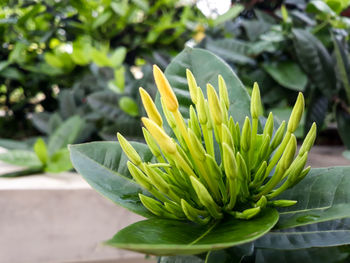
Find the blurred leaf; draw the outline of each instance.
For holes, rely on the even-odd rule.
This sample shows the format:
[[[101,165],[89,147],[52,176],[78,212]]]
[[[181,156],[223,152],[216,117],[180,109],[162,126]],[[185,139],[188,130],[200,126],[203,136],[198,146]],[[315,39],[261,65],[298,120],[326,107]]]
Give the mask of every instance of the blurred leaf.
[[[305,133],[309,130],[313,122],[316,122],[316,124],[318,128],[318,132],[321,130],[324,125],[324,122],[328,111],[328,107],[329,103],[328,99],[317,90],[313,90],[310,95],[310,98],[309,105],[306,110],[306,116],[305,125],[304,129]]]
[[[308,81],[307,77],[297,64],[290,61],[285,62],[265,63],[263,65],[264,70],[278,83],[282,86],[293,90],[300,91],[304,91]]]
[[[32,122],[37,129],[41,132],[45,134],[49,134],[50,133],[49,126],[49,122],[51,115],[50,113],[46,112],[41,112],[37,113],[34,113],[32,116]]]
[[[339,105],[338,105],[336,109],[336,117],[338,132],[343,142],[347,149],[350,149],[350,138],[349,134],[350,128],[350,114],[346,111]]]
[[[131,98],[127,96],[123,96],[119,101],[119,105],[121,109],[122,110],[126,113],[130,115],[131,116],[135,117],[139,115],[139,111],[138,106],[135,101]]]
[[[11,150],[7,152],[0,154],[0,161],[2,161],[6,163],[18,166],[27,167],[42,166],[41,162],[33,151],[19,150]]]
[[[96,49],[92,49],[91,51],[91,55],[92,61],[100,67],[108,67],[112,66],[112,62],[111,61],[108,57],[107,54],[102,51]]]
[[[221,24],[226,22],[227,21],[232,20],[238,16],[244,9],[244,6],[239,4],[234,4],[227,12],[219,16],[214,20],[212,24],[214,28],[215,27]]]
[[[2,147],[9,150],[30,150],[32,149],[31,145],[30,145],[26,142],[16,140],[6,139],[0,139],[0,147]]]
[[[34,145],[33,149],[38,158],[44,166],[47,163],[48,159],[48,154],[46,145],[45,141],[41,138],[39,138]]]
[[[101,14],[93,21],[92,25],[92,29],[95,29],[103,25],[104,24],[112,17],[113,13],[111,11],[107,11]]]
[[[77,112],[77,106],[75,102],[74,93],[70,90],[61,90],[58,96],[59,105],[59,109],[61,114],[64,119],[68,118],[76,114]]]
[[[318,0],[314,0],[310,2],[309,2],[306,7],[306,11],[312,13],[325,15],[330,16],[334,16],[335,14],[335,12],[329,7],[325,1]]]
[[[118,105],[118,103],[120,96],[114,92],[106,90],[107,91],[102,91],[93,93],[87,97],[87,100],[92,109],[99,113],[103,116],[110,120],[115,121],[122,111],[121,110]]]
[[[73,167],[71,163],[70,158],[69,152],[67,148],[65,148],[58,151],[54,154],[51,157],[48,161],[48,162],[45,168],[45,172],[53,173],[57,173],[71,170]]]
[[[123,62],[125,58],[127,53],[127,49],[124,47],[119,47],[113,52],[110,58],[111,64],[116,68],[120,66]]]
[[[63,121],[59,114],[57,113],[55,113],[51,115],[48,122],[48,134],[51,134],[58,129],[58,128],[63,122]]]

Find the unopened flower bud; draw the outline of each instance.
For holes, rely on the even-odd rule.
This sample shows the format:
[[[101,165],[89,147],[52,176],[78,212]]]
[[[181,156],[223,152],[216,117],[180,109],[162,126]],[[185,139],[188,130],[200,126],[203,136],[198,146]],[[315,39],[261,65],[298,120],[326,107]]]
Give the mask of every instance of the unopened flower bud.
[[[250,106],[252,118],[257,119],[258,119],[261,114],[261,99],[259,87],[257,83],[255,81],[253,88],[251,99],[251,108]]]
[[[286,169],[289,167],[292,162],[293,161],[297,146],[297,142],[296,138],[293,133],[291,136],[291,137],[281,158],[281,163],[282,167],[281,168],[285,170]]]
[[[198,160],[203,161],[201,162],[205,161],[206,157],[205,158],[206,152],[202,144],[198,139],[194,132],[190,129],[188,129],[188,133],[189,135],[190,141],[193,147],[195,156]]]
[[[294,205],[298,202],[297,201],[291,200],[277,200],[273,201],[269,201],[268,204],[269,205],[275,207],[286,207]]]
[[[163,123],[162,124],[162,119],[160,114],[157,109],[151,97],[147,92],[147,91],[142,88],[139,88],[139,90],[143,105],[149,118],[154,121],[157,125],[161,127]]]
[[[251,127],[250,120],[247,116],[245,119],[245,121],[242,130],[241,143],[241,147],[244,151],[248,151],[250,149],[251,137]]]
[[[213,86],[209,84],[207,84],[207,93],[209,105],[209,110],[213,121],[215,125],[221,125],[221,124],[223,121],[222,111],[220,103],[216,92]]]
[[[197,138],[201,138],[201,131],[197,117],[196,113],[193,106],[191,104],[190,109],[190,118],[188,124],[190,129],[194,132],[197,137]]]
[[[228,144],[224,143],[223,144],[223,162],[226,176],[230,179],[228,180],[233,180],[237,177],[238,171],[238,167],[237,162],[235,156],[233,152],[230,148]]]
[[[143,127],[142,128],[143,134],[146,142],[149,147],[149,148],[154,156],[157,157],[159,157],[161,154],[160,150],[155,140],[149,132]]]
[[[132,163],[133,162],[128,161],[127,164],[128,169],[130,173],[136,182],[147,190],[149,191],[152,190],[153,187],[151,182],[148,177],[146,177],[141,170]]]
[[[117,133],[118,140],[124,152],[127,156],[131,162],[133,162],[136,166],[140,165],[142,161],[141,158],[137,152],[127,140],[119,133]]]
[[[286,123],[287,122],[283,121],[280,126],[275,133],[274,138],[272,140],[271,144],[271,148],[274,149],[278,147],[279,144],[280,146],[281,141],[282,141],[285,129]]]
[[[219,91],[220,101],[224,101],[226,109],[227,111],[229,108],[229,103],[230,105],[229,98],[227,87],[225,82],[222,76],[220,74],[218,77],[218,81]]]
[[[195,104],[197,104],[198,100],[197,99],[197,92],[198,90],[196,81],[192,73],[189,69],[186,69],[186,75],[189,89],[192,102]]]
[[[301,147],[299,151],[299,155],[303,155],[305,152],[309,152],[314,143],[315,139],[316,139],[317,127],[315,122],[314,122],[311,127],[303,142]]]
[[[299,92],[297,100],[294,106],[288,122],[288,125],[287,130],[292,133],[296,130],[298,126],[302,116],[304,110],[305,104],[303,94],[300,92]]]
[[[265,136],[269,135],[271,139],[272,138],[274,125],[274,121],[272,112],[270,112],[266,121],[263,132],[264,137],[267,137]]]
[[[199,122],[203,125],[207,123],[206,105],[206,104],[202,90],[199,87],[197,93],[198,97],[197,104],[197,111]]]

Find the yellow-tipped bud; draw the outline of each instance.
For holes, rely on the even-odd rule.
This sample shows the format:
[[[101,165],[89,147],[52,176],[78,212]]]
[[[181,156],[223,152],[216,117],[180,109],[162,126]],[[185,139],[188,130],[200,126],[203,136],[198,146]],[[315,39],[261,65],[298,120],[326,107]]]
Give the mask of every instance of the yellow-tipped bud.
[[[196,81],[192,73],[189,69],[186,69],[186,75],[189,89],[192,102],[195,104],[197,104],[197,96],[198,98],[197,92],[198,90]]]
[[[154,121],[157,125],[161,127],[163,123],[162,120],[161,116],[156,107],[151,97],[147,92],[147,91],[140,87],[139,90],[143,105],[149,118]]]
[[[294,106],[288,122],[288,125],[287,130],[292,133],[296,130],[298,126],[302,116],[304,109],[305,105],[303,93],[299,92],[298,97]]]
[[[235,179],[238,173],[238,167],[234,153],[226,143],[223,143],[223,162],[226,176],[232,181]]]
[[[252,118],[257,119],[262,114],[261,111],[262,106],[261,103],[261,99],[259,87],[257,83],[255,81],[253,88],[251,99],[251,105],[250,107]]]
[[[153,65],[153,73],[156,84],[161,96],[163,99],[166,106],[169,110],[169,111],[173,112],[177,110],[179,106],[178,101],[167,79],[164,74],[161,70],[157,65]]]
[[[251,125],[250,120],[247,116],[245,119],[245,121],[242,130],[241,143],[241,147],[244,151],[248,151],[250,149],[251,137]]]
[[[266,121],[263,132],[264,137],[266,137],[268,134],[270,138],[272,138],[274,125],[274,121],[272,112],[270,112]]]
[[[301,156],[302,155],[306,152],[309,152],[314,143],[315,139],[316,139],[317,127],[315,122],[314,122],[311,127],[303,142],[303,143],[299,151],[299,155]]]
[[[206,152],[202,144],[199,140],[197,136],[195,134],[191,129],[188,129],[188,131],[190,142],[192,145],[194,150],[193,154],[194,153],[196,158],[201,161],[204,162],[206,158]]]
[[[284,170],[288,168],[292,162],[293,161],[297,146],[297,142],[296,137],[292,134],[287,145],[282,157],[281,156],[281,161],[282,169],[284,169]]]
[[[145,117],[141,119],[143,123],[147,129],[151,134],[153,137],[157,142],[161,149],[168,154],[172,154],[176,153],[177,150],[175,142],[153,121]]]
[[[223,121],[222,111],[220,103],[216,92],[213,86],[209,84],[207,84],[207,93],[209,105],[209,111],[211,115],[211,117],[215,125],[221,125],[221,124]]]
[[[207,119],[206,108],[206,101],[205,101],[203,93],[201,89],[199,88],[197,88],[198,92],[197,93],[198,97],[197,102],[197,111],[199,122],[203,125],[207,123],[208,117]]]
[[[140,165],[142,161],[141,158],[137,152],[127,140],[119,133],[117,133],[118,140],[124,152],[127,156],[131,162],[133,162],[136,166]]]
[[[225,82],[222,76],[220,74],[218,77],[219,91],[220,101],[224,101],[226,109],[228,110],[229,108],[229,103],[230,105],[229,99],[227,87]]]

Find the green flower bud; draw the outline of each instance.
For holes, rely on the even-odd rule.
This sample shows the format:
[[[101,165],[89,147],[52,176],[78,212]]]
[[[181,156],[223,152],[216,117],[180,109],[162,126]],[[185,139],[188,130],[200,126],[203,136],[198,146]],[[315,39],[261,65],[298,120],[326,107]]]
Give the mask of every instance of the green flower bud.
[[[190,105],[190,119],[188,124],[190,129],[194,132],[198,139],[200,139],[202,134],[201,131],[197,117],[196,113],[192,105]]]
[[[158,168],[153,168],[146,165],[144,166],[145,170],[146,175],[147,174],[151,181],[156,187],[159,191],[166,195],[169,195],[170,189],[168,184],[159,174],[156,170]]]
[[[264,160],[255,174],[254,177],[253,182],[250,183],[250,188],[256,188],[260,187],[263,182],[265,178],[265,174],[267,167],[267,162],[265,161]]]
[[[132,162],[128,161],[127,164],[128,169],[133,178],[136,182],[147,190],[150,191],[153,189],[153,186],[149,178],[145,175],[143,173],[139,168],[135,166]]]
[[[303,143],[299,151],[299,155],[303,155],[305,152],[309,152],[314,143],[315,139],[316,139],[316,135],[317,131],[316,123],[314,122],[311,127],[303,142]]]
[[[166,210],[172,214],[176,215],[178,218],[182,218],[182,219],[186,217],[182,209],[182,207],[177,204],[173,202],[164,202],[164,206]]]
[[[243,219],[248,220],[252,218],[258,214],[260,213],[261,209],[260,207],[257,207],[253,208],[247,209],[240,213],[241,212],[235,212],[234,211],[233,216],[238,219]]]
[[[281,158],[281,168],[284,170],[288,168],[292,162],[293,161],[297,146],[297,142],[296,137],[292,134],[290,139],[284,152]]]
[[[186,69],[186,75],[189,89],[192,102],[195,104],[197,104],[198,100],[197,99],[197,93],[198,89],[197,88],[197,84],[195,79],[192,73],[189,69]]]
[[[197,92],[198,96],[197,102],[198,102],[196,106],[197,106],[197,111],[199,122],[203,125],[207,124],[208,118],[207,119],[206,106],[206,101],[205,101],[203,93],[201,89],[199,87]]]
[[[142,88],[139,88],[139,92],[142,100],[142,102],[149,118],[154,121],[157,125],[161,127],[162,125],[162,120],[161,116],[156,107],[151,97],[147,92],[147,91]]]
[[[229,97],[227,89],[226,84],[222,76],[220,74],[218,77],[219,91],[220,101],[224,101],[224,104],[227,111],[229,108],[230,103],[229,101]]]
[[[268,204],[269,206],[278,207],[286,207],[294,205],[298,202],[297,201],[291,200],[277,200],[273,201],[269,201]]]
[[[170,111],[166,108],[165,104],[162,98],[160,99],[164,115],[169,125],[172,129],[175,129],[176,127],[176,123],[174,118]]]
[[[272,112],[270,112],[265,124],[263,132],[264,137],[266,137],[268,134],[270,138],[272,138],[274,125],[274,121]]]
[[[158,216],[173,219],[178,219],[178,217],[166,211],[165,207],[163,206],[161,202],[157,201],[154,199],[150,197],[146,196],[142,194],[139,194],[139,197],[143,205],[154,214]]]
[[[285,129],[286,123],[287,122],[283,121],[280,126],[275,133],[275,135],[271,142],[271,149],[273,150],[277,148],[280,144],[282,141]]]
[[[256,204],[256,207],[265,208],[267,204],[267,198],[263,195],[258,201]]]
[[[234,154],[228,144],[224,143],[223,144],[223,162],[226,176],[230,179],[228,180],[233,180],[237,177],[238,173],[238,167],[236,159]]]
[[[259,163],[264,160],[265,160],[269,151],[270,141],[270,136],[268,135],[267,134],[265,138],[264,138],[262,143],[260,149],[258,156],[258,161]]]
[[[190,141],[192,145],[195,150],[194,152],[196,156],[194,157],[196,158],[202,162],[204,162],[206,158],[206,152],[202,144],[198,139],[194,132],[190,129],[188,129],[188,130]]]
[[[289,118],[287,130],[292,133],[296,130],[299,124],[304,110],[305,104],[303,94],[300,92],[299,92],[297,100],[293,108],[290,118]]]
[[[261,105],[261,99],[259,87],[257,83],[255,81],[253,88],[251,99],[251,105],[250,107],[252,118],[257,119],[258,119],[261,114],[262,114],[261,111],[262,106]]]
[[[142,161],[141,158],[137,152],[127,140],[119,133],[117,133],[118,140],[124,152],[127,156],[131,162],[138,166],[140,165]]]
[[[146,142],[149,147],[149,148],[154,156],[157,157],[161,156],[161,153],[159,148],[156,142],[150,133],[143,127],[142,128],[143,134]]]
[[[250,120],[247,116],[245,119],[245,121],[242,130],[241,143],[240,143],[242,150],[248,152],[250,148],[251,138],[251,125]]]
[[[294,183],[293,181],[294,185],[298,184],[301,180],[305,178],[305,177],[309,172],[311,168],[309,165],[308,167],[303,170],[300,174],[294,181]]]
[[[213,86],[209,84],[207,84],[207,94],[209,105],[209,111],[211,115],[211,117],[215,125],[222,125],[220,124],[224,121],[223,120],[221,105],[218,98],[217,94]]]
[[[199,210],[194,208],[189,204],[185,201],[187,200],[182,199],[181,202],[181,206],[184,213],[189,220],[200,224],[205,224],[209,222],[210,218],[208,217],[207,217],[203,219],[199,217],[199,215],[198,211],[201,211]]]
[[[222,143],[226,143],[234,152],[234,144],[232,136],[230,131],[228,127],[224,124],[222,124]]]

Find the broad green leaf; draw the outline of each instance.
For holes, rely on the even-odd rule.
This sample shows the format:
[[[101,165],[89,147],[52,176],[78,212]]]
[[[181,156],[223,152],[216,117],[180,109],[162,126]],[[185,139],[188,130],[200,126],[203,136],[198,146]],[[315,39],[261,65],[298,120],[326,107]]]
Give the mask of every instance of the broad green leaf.
[[[324,124],[325,120],[328,110],[329,100],[317,89],[312,89],[311,93],[309,96],[310,102],[309,100],[309,105],[306,110],[306,115],[304,128],[304,132],[307,132],[310,128],[313,122],[315,122],[318,128],[318,132],[321,130]]]
[[[20,141],[8,139],[0,139],[0,147],[2,147],[11,150],[30,150],[33,148],[28,143],[24,141]]]
[[[249,57],[250,48],[250,44],[245,42],[241,40],[233,39],[227,39],[211,40],[207,39],[205,48],[214,53],[227,61],[233,62],[239,64],[246,65],[246,64],[250,65],[254,65],[256,64],[255,60]]]
[[[74,92],[71,90],[61,90],[58,97],[59,104],[59,108],[61,116],[65,119],[70,117],[76,114],[77,112],[77,107],[74,96]]]
[[[314,247],[324,247],[345,245],[350,244],[350,218],[345,218],[347,219],[336,220],[319,223],[278,231],[271,231],[259,239],[254,243],[255,247],[273,249],[284,249],[288,250],[293,249],[302,249]]]
[[[304,91],[308,80],[305,74],[296,63],[289,61],[284,62],[272,63],[264,63],[263,66],[264,70],[278,83],[282,86],[293,90],[300,91]]]
[[[323,168],[311,169],[311,171],[301,183],[280,195],[280,199],[298,200],[298,204],[281,210],[279,223],[276,225],[276,229],[283,229],[311,224],[350,217],[350,167],[332,167],[328,168]]]
[[[319,248],[315,248],[295,250],[281,250],[265,249],[261,249],[257,250],[255,263],[269,263],[274,262],[293,263],[297,262],[310,263],[345,263],[350,261],[350,255],[349,248],[343,247],[323,247]]]
[[[82,130],[84,125],[84,121],[78,116],[73,116],[62,123],[56,131],[49,137],[48,144],[48,151],[50,156],[51,156],[61,149],[66,147],[69,144],[74,143],[77,138]]]
[[[242,124],[243,124],[245,116],[250,116],[250,98],[242,83],[237,76],[227,64],[221,59],[212,53],[205,50],[194,48],[187,48],[175,57],[166,69],[165,73],[178,99],[181,113],[183,114],[184,118],[188,118],[189,114],[188,111],[189,105],[192,104],[187,84],[186,73],[186,68],[190,69],[197,81],[197,85],[203,89],[205,95],[206,97],[206,84],[209,83],[213,85],[218,93],[218,75],[221,74],[226,83],[230,100],[229,115],[232,115],[235,120]],[[158,97],[157,105],[160,105]]]
[[[299,29],[293,29],[293,39],[295,52],[299,61],[300,65],[311,80],[314,85],[326,96],[330,99],[332,98],[335,92],[335,86],[336,80],[333,62],[331,57],[324,45],[314,36],[309,32],[305,30]]]
[[[11,178],[23,176],[33,175],[43,173],[43,167],[41,164],[40,166],[26,167],[25,169],[17,171],[5,173],[0,173],[0,178]]]
[[[39,138],[35,143],[33,148],[35,153],[40,161],[44,165],[47,163],[48,159],[48,154],[46,145],[45,141],[41,138]]]
[[[19,150],[13,150],[0,154],[0,161],[10,164],[23,167],[27,167],[42,166],[41,162],[33,151]]]
[[[335,14],[335,12],[329,7],[325,1],[318,0],[314,0],[309,3],[308,3],[306,7],[306,11],[311,13],[320,14],[328,16],[334,16]]]
[[[128,50],[124,47],[119,47],[113,52],[111,57],[110,58],[111,64],[112,62],[113,67],[117,68],[118,67],[122,64],[125,58],[127,51]]]
[[[118,106],[118,102],[120,97],[120,95],[116,94],[116,93],[109,90],[105,90],[107,91],[102,91],[93,93],[87,97],[88,104],[90,105],[93,110],[99,113],[106,118],[110,120],[115,121],[118,117],[122,111],[121,110]]]
[[[119,105],[120,107],[123,111],[131,116],[135,117],[139,115],[139,111],[138,106],[135,101],[131,98],[127,96],[123,96],[119,101]]]
[[[74,167],[95,190],[115,203],[128,209],[133,212],[146,217],[154,217],[146,208],[144,208],[138,197],[138,193],[147,193],[133,180],[132,180],[126,165],[128,159],[117,142],[94,142],[76,145],[72,145],[69,147],[72,163]],[[145,162],[151,161],[153,156],[146,145],[139,143],[133,142],[131,143]]]
[[[160,258],[158,263],[204,263],[204,260],[196,256],[191,255],[189,256],[184,256],[178,255],[180,256],[165,256]]]
[[[278,220],[278,213],[275,209],[267,208],[257,217],[250,220],[239,220],[228,217],[225,221],[213,223],[212,225],[203,226],[191,223],[181,221],[165,219],[151,219],[138,222],[131,225],[121,230],[110,240],[105,243],[119,248],[136,251],[144,253],[159,255],[197,254],[212,250],[222,249],[250,242],[265,234],[275,225]]]
[[[242,262],[243,258],[244,258],[253,254],[254,252],[254,246],[253,241],[252,243],[248,243],[243,245],[232,247],[224,250],[212,251],[208,252],[208,254],[205,263],[238,263]]]
[[[71,170],[73,167],[71,163],[70,158],[69,152],[67,148],[65,148],[60,150],[51,156],[51,157],[48,161],[47,166],[46,164],[45,171],[48,172],[53,173],[57,173]]]

